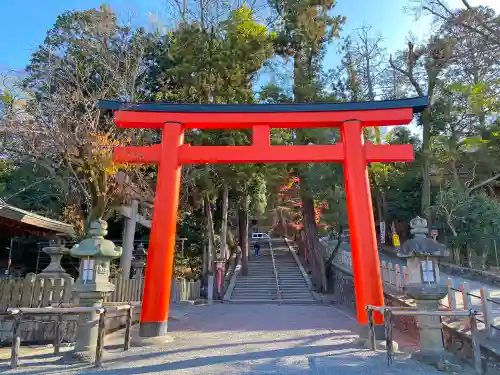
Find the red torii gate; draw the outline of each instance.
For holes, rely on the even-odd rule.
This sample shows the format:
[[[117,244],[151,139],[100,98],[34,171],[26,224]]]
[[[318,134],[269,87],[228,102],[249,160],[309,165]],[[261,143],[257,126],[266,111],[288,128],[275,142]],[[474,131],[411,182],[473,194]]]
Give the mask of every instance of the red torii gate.
[[[115,123],[121,128],[151,128],[162,129],[162,143],[149,146],[115,147],[114,160],[123,163],[158,163],[159,167],[146,271],[144,293],[140,323],[140,337],[153,337],[166,335],[170,300],[181,170],[182,164],[197,163],[266,163],[289,162],[343,162],[350,231],[356,302],[358,323],[367,328],[366,305],[383,306],[384,302],[371,196],[366,163],[377,162],[413,161],[413,150],[411,145],[376,145],[363,141],[363,127],[405,125],[411,122],[414,113],[421,112],[427,105],[427,97],[388,101],[343,103],[226,105],[169,104],[131,104],[109,101],[100,102],[101,108],[116,110],[114,117]],[[342,144],[325,145],[270,146],[270,128],[323,128],[339,126]],[[252,128],[252,144],[248,146],[193,146],[183,143],[185,129],[239,129]],[[383,324],[383,317],[378,313],[375,318],[376,325]]]

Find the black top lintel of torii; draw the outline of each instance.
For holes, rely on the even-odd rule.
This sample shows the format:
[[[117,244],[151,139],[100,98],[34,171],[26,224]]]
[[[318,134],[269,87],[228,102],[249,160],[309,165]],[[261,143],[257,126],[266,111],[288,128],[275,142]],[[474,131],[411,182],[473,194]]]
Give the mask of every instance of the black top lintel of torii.
[[[139,112],[159,112],[182,113],[271,113],[324,112],[357,111],[384,110],[408,108],[412,108],[413,113],[421,113],[428,105],[428,96],[392,100],[353,102],[329,103],[308,103],[274,104],[193,104],[171,103],[131,103],[109,100],[101,100],[98,104],[100,108],[110,110],[134,111]]]

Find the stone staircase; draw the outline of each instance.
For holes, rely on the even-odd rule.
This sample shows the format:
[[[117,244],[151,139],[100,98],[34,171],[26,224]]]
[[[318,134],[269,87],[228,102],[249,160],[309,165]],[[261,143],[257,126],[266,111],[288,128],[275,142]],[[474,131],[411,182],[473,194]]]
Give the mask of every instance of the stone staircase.
[[[293,256],[283,240],[279,240],[275,239],[270,242],[271,246],[265,242],[261,243],[260,257],[256,259],[252,250],[249,257],[248,268],[248,276],[237,275],[234,287],[227,301],[233,303],[295,303],[299,304],[316,302]]]
[[[311,303],[316,302],[302,273],[291,252],[286,244],[280,244],[273,249],[274,253],[275,262],[277,270],[281,294],[282,303]]]

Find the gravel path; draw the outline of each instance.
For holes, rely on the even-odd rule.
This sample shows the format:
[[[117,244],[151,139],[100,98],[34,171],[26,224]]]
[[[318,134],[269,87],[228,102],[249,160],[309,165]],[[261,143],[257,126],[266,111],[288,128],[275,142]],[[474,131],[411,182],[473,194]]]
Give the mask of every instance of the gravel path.
[[[388,368],[384,352],[375,353],[356,347],[355,320],[346,313],[331,306],[313,305],[255,305],[217,304],[209,306],[193,306],[188,309],[188,314],[183,319],[170,322],[170,335],[174,340],[161,347],[136,347],[125,353],[108,347],[103,369],[98,370],[87,367],[58,364],[53,357],[40,356],[23,359],[20,367],[14,371],[6,369],[4,363],[0,369],[3,374],[50,375],[88,374],[119,375],[165,374],[178,375],[198,374],[209,375],[229,374],[234,375],[262,375],[281,374],[298,375],[341,374],[346,375],[363,374],[367,375],[416,374],[435,375],[443,373],[410,360],[397,360]],[[114,340],[111,336],[107,341],[108,345]]]

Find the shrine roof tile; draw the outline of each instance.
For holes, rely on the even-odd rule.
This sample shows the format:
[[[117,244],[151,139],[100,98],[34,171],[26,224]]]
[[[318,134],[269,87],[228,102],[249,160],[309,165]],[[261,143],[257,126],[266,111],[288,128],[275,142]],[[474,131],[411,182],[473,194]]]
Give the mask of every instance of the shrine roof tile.
[[[418,97],[394,100],[373,101],[359,102],[333,103],[304,103],[282,104],[191,104],[169,103],[131,103],[109,100],[101,100],[98,105],[101,109],[144,112],[164,112],[187,113],[273,113],[296,112],[328,112],[351,111],[362,111],[392,109],[412,108],[414,113],[420,113],[428,106],[428,96]]]

